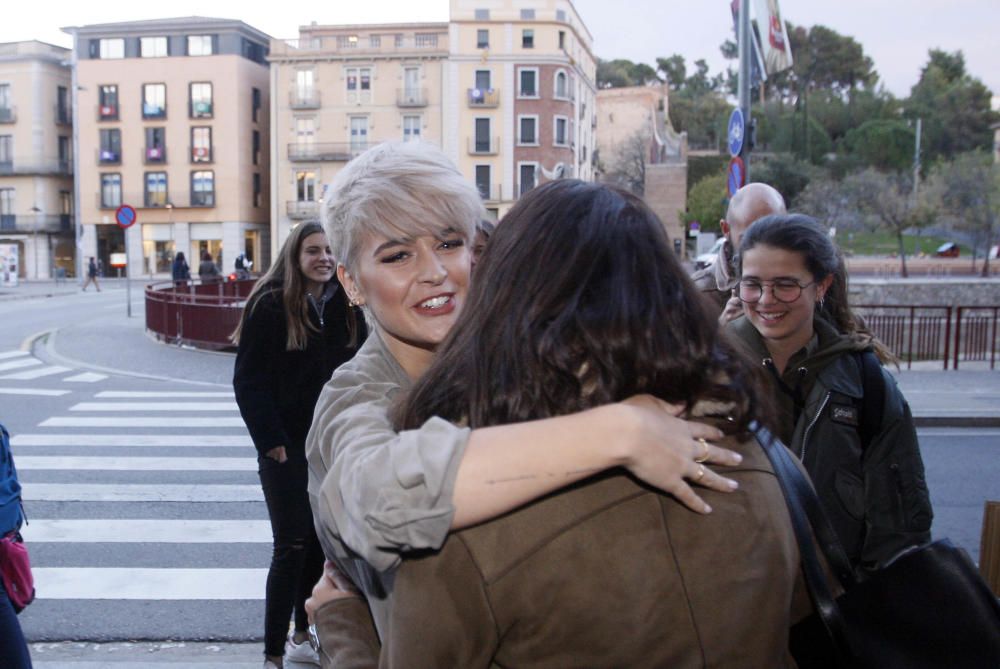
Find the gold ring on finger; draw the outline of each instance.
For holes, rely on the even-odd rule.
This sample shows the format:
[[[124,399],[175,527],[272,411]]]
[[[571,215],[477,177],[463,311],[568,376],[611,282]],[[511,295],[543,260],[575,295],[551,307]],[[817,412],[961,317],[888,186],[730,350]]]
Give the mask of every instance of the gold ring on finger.
[[[705,474],[705,468],[702,464],[698,464],[698,471],[696,476],[691,480],[695,483],[699,483]]]
[[[703,449],[702,454],[694,459],[694,462],[699,463],[699,464],[705,462],[709,457],[709,446],[705,438],[698,438],[697,440],[701,445]]]

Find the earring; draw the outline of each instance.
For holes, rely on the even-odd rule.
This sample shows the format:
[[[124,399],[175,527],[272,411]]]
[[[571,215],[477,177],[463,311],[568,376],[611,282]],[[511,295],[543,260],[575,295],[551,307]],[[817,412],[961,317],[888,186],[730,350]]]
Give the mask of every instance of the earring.
[[[824,303],[825,299],[824,297],[820,297],[818,301],[818,306],[821,311],[824,307]]]

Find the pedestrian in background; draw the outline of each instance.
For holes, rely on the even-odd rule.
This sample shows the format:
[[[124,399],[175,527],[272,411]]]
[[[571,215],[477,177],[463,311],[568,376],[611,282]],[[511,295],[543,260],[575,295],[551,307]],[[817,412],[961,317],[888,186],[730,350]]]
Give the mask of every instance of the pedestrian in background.
[[[89,257],[86,279],[83,285],[82,289],[84,293],[92,282],[99,293],[101,290],[98,280],[98,267],[94,257]]]
[[[714,262],[695,273],[692,278],[698,288],[718,309],[720,323],[724,324],[742,315],[742,304],[734,293],[739,275],[736,265],[736,255],[742,234],[755,220],[768,215],[785,213],[785,202],[779,192],[767,184],[756,182],[741,187],[731,198],[725,216],[719,223],[725,240]]]
[[[221,280],[221,274],[210,253],[206,250],[201,253],[201,261],[199,267],[199,277],[202,283],[215,283]]]
[[[258,453],[259,474],[272,527],[273,553],[267,579],[265,601],[265,669],[281,669],[284,658],[318,665],[318,657],[308,642],[308,625],[304,602],[322,571],[323,555],[315,533],[307,492],[308,475],[304,444],[318,395],[335,368],[352,357],[362,334],[335,275],[336,265],[325,233],[319,223],[305,223],[292,230],[276,261],[253,288],[232,341],[238,344],[233,383],[237,403]],[[294,630],[286,641],[290,617],[294,610]]]
[[[768,371],[779,412],[778,435],[803,462],[852,563],[859,571],[880,567],[902,550],[929,541],[932,514],[921,455],[910,409],[892,377],[879,363],[895,360],[889,351],[865,329],[848,304],[847,276],[842,257],[824,228],[809,216],[797,215],[772,215],[756,221],[742,236],[739,252],[740,274],[738,293],[745,316],[728,325]]]
[[[177,288],[183,285],[191,278],[190,269],[183,252],[178,252],[175,256],[172,265],[172,277]]]

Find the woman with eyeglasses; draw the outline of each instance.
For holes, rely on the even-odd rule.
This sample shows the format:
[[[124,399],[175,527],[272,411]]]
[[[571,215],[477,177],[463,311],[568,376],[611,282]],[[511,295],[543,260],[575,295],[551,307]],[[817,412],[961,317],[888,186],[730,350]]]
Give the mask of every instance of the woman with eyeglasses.
[[[892,354],[869,332],[849,308],[846,270],[841,256],[824,228],[807,215],[770,215],[755,222],[742,236],[739,252],[740,281],[737,288],[745,317],[732,322],[728,327],[762,362],[774,387],[779,416],[779,436],[802,461],[856,570],[877,568],[904,549],[929,541],[932,513],[917,438],[909,406],[882,363],[894,361]]]

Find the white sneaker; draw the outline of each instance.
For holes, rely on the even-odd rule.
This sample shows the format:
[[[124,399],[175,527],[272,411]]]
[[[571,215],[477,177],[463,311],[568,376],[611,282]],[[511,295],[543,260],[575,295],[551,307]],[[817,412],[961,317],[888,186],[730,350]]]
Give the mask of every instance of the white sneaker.
[[[318,653],[312,647],[308,641],[296,644],[292,636],[286,641],[284,658],[286,662],[290,661],[305,664],[320,665]]]

